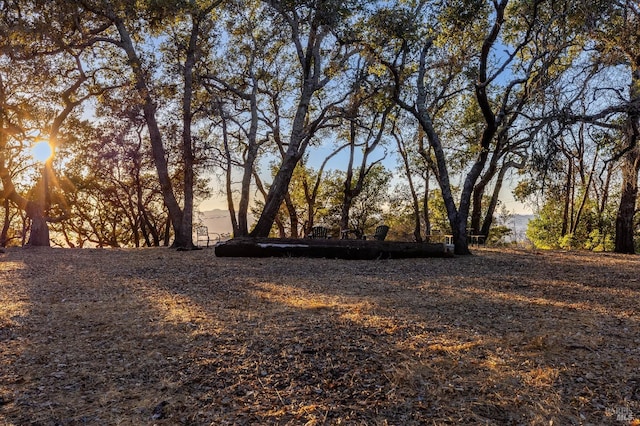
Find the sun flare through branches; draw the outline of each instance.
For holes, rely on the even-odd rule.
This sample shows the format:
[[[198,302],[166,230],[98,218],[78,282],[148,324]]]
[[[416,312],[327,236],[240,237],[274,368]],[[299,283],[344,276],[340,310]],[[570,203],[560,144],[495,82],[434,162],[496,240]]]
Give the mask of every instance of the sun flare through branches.
[[[53,149],[51,145],[46,141],[42,141],[37,143],[32,147],[31,152],[33,158],[39,162],[43,163],[49,160],[53,155]]]

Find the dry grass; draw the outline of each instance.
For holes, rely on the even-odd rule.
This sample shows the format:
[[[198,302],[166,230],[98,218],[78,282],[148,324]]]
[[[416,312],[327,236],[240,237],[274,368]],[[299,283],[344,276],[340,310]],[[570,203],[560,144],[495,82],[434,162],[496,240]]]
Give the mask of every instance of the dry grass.
[[[481,250],[474,256],[450,259],[422,259],[371,261],[287,258],[269,259],[216,258],[212,250],[177,252],[166,249],[122,250],[11,249],[0,258],[0,425],[156,424],[266,424],[299,425],[515,424],[519,425],[630,424],[640,416],[640,347],[638,257],[579,253],[541,253]]]

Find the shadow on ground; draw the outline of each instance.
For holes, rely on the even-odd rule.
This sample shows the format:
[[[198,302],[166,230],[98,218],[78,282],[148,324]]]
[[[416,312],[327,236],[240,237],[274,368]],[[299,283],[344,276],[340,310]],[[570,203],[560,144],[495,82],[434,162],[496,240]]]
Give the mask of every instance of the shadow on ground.
[[[640,412],[640,330],[636,308],[639,286],[635,277],[637,261],[631,256],[481,250],[470,258],[351,261],[323,259],[274,259],[216,258],[211,250],[181,253],[165,249],[125,250],[9,250],[0,264],[0,420],[10,424],[529,424],[619,424],[615,413]]]

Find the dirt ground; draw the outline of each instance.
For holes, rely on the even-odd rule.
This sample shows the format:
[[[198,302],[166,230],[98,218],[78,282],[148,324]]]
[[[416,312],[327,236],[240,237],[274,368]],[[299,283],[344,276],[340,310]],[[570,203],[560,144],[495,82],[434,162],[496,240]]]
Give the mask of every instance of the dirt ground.
[[[519,251],[480,249],[472,256],[438,259],[358,261],[292,258],[255,259],[215,257],[212,249],[180,253],[165,248],[132,250],[12,249],[0,255],[0,425],[423,425],[464,424],[565,425],[640,424],[640,282],[638,257],[607,254]]]

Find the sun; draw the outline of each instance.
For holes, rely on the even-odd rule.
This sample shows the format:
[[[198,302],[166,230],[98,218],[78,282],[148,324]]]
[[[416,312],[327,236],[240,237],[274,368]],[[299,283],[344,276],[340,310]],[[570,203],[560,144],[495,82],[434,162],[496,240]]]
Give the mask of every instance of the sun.
[[[53,149],[49,143],[45,141],[36,143],[32,148],[31,151],[32,156],[39,162],[45,162],[49,160],[53,155]]]

